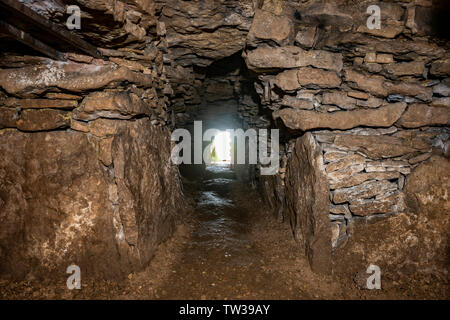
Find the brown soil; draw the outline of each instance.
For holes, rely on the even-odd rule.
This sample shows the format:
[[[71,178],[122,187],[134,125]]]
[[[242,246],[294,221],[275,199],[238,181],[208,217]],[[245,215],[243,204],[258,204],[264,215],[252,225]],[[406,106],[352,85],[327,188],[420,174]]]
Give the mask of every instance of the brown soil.
[[[104,281],[82,280],[82,290],[67,290],[65,279],[42,281],[32,279],[20,282],[0,281],[0,299],[6,299],[366,299],[445,298],[448,294],[445,286],[439,287],[430,286],[427,279],[409,279],[410,281],[397,281],[383,280],[387,290],[367,290],[359,289],[351,277],[322,276],[312,272],[305,257],[301,253],[300,246],[294,241],[288,223],[277,223],[257,192],[235,180],[233,172],[225,168],[211,170],[203,183],[185,181],[185,185],[188,195],[195,199],[195,210],[190,210],[176,230],[173,237],[159,247],[150,265],[144,271],[131,274],[123,281]]]

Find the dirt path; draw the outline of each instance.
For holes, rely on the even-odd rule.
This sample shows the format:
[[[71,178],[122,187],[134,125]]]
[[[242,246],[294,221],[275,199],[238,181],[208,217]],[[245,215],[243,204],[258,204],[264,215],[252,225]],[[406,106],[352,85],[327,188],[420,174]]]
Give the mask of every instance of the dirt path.
[[[174,271],[165,284],[165,293],[160,297],[166,299],[234,299],[238,298],[253,299],[263,298],[267,299],[288,298],[291,294],[288,287],[281,283],[274,274],[266,271],[262,267],[263,255],[256,249],[254,241],[251,237],[250,223],[255,217],[233,197],[235,189],[240,187],[240,191],[249,197],[248,190],[239,185],[235,179],[233,171],[226,167],[207,167],[207,177],[199,194],[195,212],[198,222],[188,245]],[[262,207],[257,198],[253,198],[252,202]]]

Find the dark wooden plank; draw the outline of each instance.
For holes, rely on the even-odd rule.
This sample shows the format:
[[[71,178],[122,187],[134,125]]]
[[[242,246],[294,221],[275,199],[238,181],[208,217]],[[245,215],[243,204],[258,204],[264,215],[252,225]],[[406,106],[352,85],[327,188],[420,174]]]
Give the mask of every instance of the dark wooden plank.
[[[65,61],[64,54],[45,44],[39,40],[34,38],[29,34],[3,21],[0,21],[0,30],[4,33],[18,41],[32,48],[53,59],[58,60]]]
[[[98,58],[102,57],[97,48],[84,40],[74,32],[71,32],[55,23],[49,21],[22,3],[16,0],[0,0],[0,5],[19,17],[26,20],[31,23],[36,25],[45,30],[60,40],[65,42],[91,56]]]

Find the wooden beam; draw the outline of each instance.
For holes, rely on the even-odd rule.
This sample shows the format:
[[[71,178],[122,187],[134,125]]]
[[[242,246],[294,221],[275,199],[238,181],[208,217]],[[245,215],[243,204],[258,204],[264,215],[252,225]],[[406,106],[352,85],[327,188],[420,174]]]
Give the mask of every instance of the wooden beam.
[[[0,21],[0,30],[9,36],[22,43],[32,48],[53,59],[65,61],[64,54],[54,49],[40,41],[41,40],[36,39],[29,34],[3,21]]]
[[[58,39],[82,51],[87,54],[97,58],[103,58],[97,49],[97,48],[84,40],[74,32],[71,32],[55,23],[49,21],[22,3],[16,0],[0,0],[0,7],[4,7],[18,17],[37,26],[46,31]]]

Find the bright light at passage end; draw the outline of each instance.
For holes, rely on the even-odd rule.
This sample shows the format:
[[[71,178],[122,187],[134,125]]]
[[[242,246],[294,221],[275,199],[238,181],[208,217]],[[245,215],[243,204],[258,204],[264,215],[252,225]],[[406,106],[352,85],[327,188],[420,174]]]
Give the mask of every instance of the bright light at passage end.
[[[212,160],[215,163],[231,163],[231,144],[230,133],[226,131],[222,131],[217,134],[213,141],[212,151],[213,155]]]

